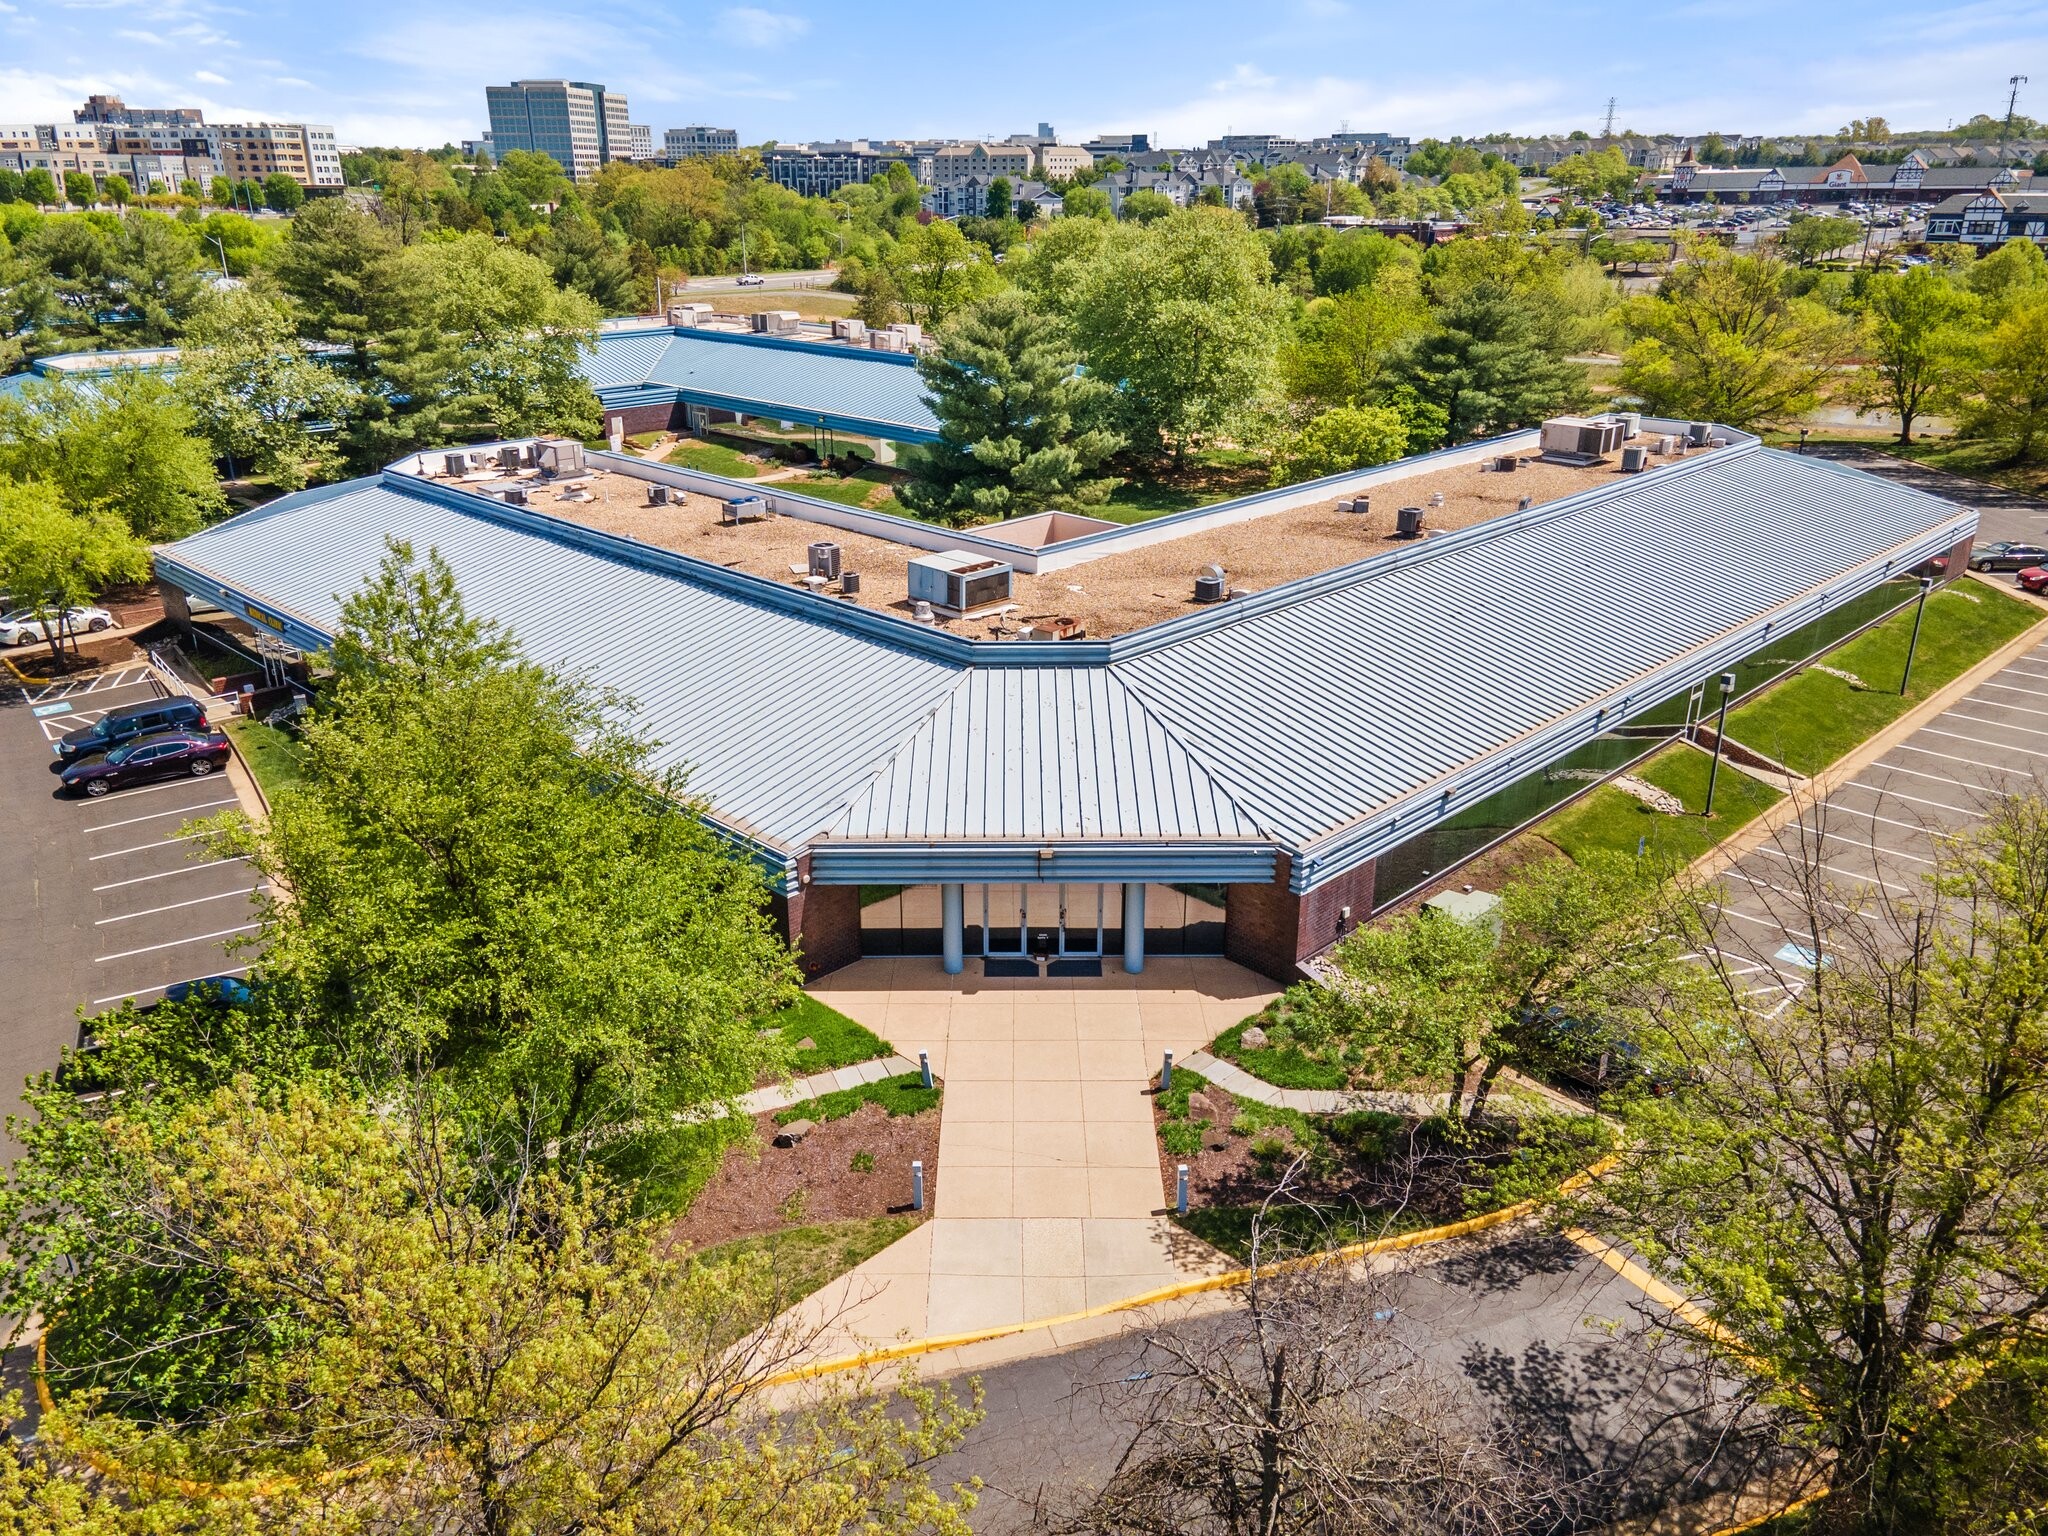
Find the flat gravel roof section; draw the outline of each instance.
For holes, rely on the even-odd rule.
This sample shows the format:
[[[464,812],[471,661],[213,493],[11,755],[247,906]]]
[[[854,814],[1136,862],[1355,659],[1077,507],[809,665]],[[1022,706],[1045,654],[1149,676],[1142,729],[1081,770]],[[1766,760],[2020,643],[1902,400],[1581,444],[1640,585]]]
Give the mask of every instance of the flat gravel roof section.
[[[1523,516],[1480,525],[1130,636],[1086,658],[1049,647],[973,646],[830,600],[770,588],[632,541],[567,526],[399,474],[286,498],[159,550],[160,573],[205,595],[269,605],[318,636],[397,536],[448,560],[471,611],[506,625],[536,661],[581,671],[629,696],[663,763],[685,764],[717,822],[791,856],[821,837],[839,860],[865,843],[897,860],[880,879],[914,878],[919,859],[946,855],[958,880],[966,843],[1096,844],[1105,858],[1150,842],[1288,849],[1297,890],[1340,874],[1817,616],[1946,550],[1975,527],[1974,511],[1855,471],[1771,449],[1731,447],[1668,470],[1598,488]]]

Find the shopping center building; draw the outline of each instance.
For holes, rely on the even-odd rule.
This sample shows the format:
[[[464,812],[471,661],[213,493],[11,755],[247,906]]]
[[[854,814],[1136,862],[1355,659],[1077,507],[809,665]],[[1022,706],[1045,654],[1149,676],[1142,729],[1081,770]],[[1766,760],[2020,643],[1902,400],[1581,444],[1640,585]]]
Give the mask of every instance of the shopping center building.
[[[711,825],[766,870],[780,918],[813,975],[869,954],[942,956],[947,971],[1084,973],[1110,956],[1140,970],[1148,953],[1223,954],[1280,980],[1373,914],[1430,888],[1501,837],[1680,735],[1719,704],[1724,673],[1737,699],[1918,594],[1922,570],[1960,571],[1977,522],[1972,510],[1718,427],[1627,417],[1534,430],[1128,525],[1060,511],[962,531],[570,444],[523,442],[418,454],[373,477],[286,497],[158,550],[157,567],[173,614],[210,602],[311,650],[330,642],[340,605],[399,539],[448,561],[471,610],[508,628],[533,660],[583,673],[625,697],[660,766],[682,765]],[[847,418],[888,416],[878,399]]]

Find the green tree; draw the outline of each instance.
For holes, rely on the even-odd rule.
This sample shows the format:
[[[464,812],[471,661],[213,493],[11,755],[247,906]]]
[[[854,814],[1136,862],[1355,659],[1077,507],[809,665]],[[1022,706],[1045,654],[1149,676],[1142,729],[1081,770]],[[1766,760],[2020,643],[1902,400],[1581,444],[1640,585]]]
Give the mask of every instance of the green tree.
[[[1962,275],[1967,289],[1981,300],[1989,318],[2000,319],[2013,302],[2048,291],[2048,257],[2034,241],[2013,240],[1965,268]]]
[[[289,214],[299,209],[306,200],[304,189],[294,177],[282,172],[273,172],[262,181],[262,195],[264,206],[275,212]]]
[[[444,1527],[499,1536],[568,1536],[597,1529],[674,1536],[964,1535],[972,1491],[932,1489],[927,1468],[979,1420],[978,1409],[910,1382],[864,1400],[843,1391],[796,1410],[771,1410],[763,1389],[818,1341],[818,1327],[774,1320],[785,1295],[761,1257],[694,1264],[675,1251],[662,1222],[625,1219],[614,1187],[565,1175],[534,1142],[515,1155],[482,1161],[432,1097],[416,1093],[370,1108],[301,1086],[268,1093],[246,1080],[184,1101],[141,1102],[99,1117],[46,1097],[69,1145],[42,1136],[10,1192],[14,1295],[40,1297],[57,1323],[48,1343],[58,1407],[38,1425],[46,1456],[80,1469],[97,1466],[137,1515],[132,1531],[292,1532]],[[138,1385],[137,1352],[163,1368],[180,1355],[194,1374],[184,1413]],[[143,1351],[87,1328],[147,1319],[156,1325]],[[56,1197],[40,1216],[27,1207],[30,1194]]]
[[[41,482],[18,483],[0,479],[0,583],[16,606],[32,608],[45,620],[60,617],[67,609],[93,601],[110,585],[142,581],[150,571],[148,549],[116,514],[98,510],[76,513],[66,510],[56,489]],[[48,623],[46,636],[53,662],[62,665],[60,625]]]
[[[98,200],[91,176],[78,172],[65,172],[63,176],[64,201],[80,208],[91,206]]]
[[[110,297],[124,317],[116,329],[126,345],[159,346],[175,343],[206,291],[200,272],[203,260],[195,237],[176,220],[154,212],[141,212],[123,220],[109,248],[109,274],[113,289]]]
[[[262,927],[265,1016],[248,1028],[312,1041],[319,1060],[373,1085],[410,1060],[435,1072],[479,1124],[533,1123],[562,1167],[594,1160],[633,1169],[649,1202],[673,1201],[740,1122],[705,1119],[778,1065],[759,1027],[791,995],[794,963],[772,928],[759,872],[718,845],[685,798],[680,776],[654,770],[647,745],[613,723],[621,702],[518,658],[506,636],[466,615],[446,565],[396,544],[376,577],[343,606],[330,707],[306,730],[304,786],[279,794],[261,827],[230,819],[222,839],[291,896],[266,903]]]
[[[1408,425],[1399,413],[1385,407],[1345,405],[1326,410],[1284,441],[1278,449],[1270,483],[1282,486],[1391,462],[1406,452]]]
[[[64,506],[81,515],[105,511],[117,515],[138,538],[151,541],[180,537],[195,530],[225,508],[209,451],[189,403],[168,378],[144,368],[118,369],[86,389],[61,381],[31,384],[12,396],[0,396],[0,477],[44,481],[58,490]]]
[[[1911,443],[1913,422],[1933,404],[1953,397],[1971,348],[1975,299],[1945,271],[1928,264],[1899,273],[1873,273],[1862,297],[1871,354],[1867,372],[1874,396],[1899,416],[1899,442]]]
[[[586,295],[604,316],[637,313],[643,302],[653,303],[652,289],[642,296],[640,281],[624,243],[614,244],[591,218],[564,210],[551,221],[545,244],[536,252],[549,264],[554,281],[561,287]]]
[[[1923,1457],[1983,1429],[1957,1417],[1979,1408],[1970,1390],[2017,1348],[2037,1352],[2048,1292],[2048,805],[2027,795],[1994,801],[1976,832],[1934,845],[1930,890],[1894,895],[1866,888],[1846,907],[1809,839],[1776,880],[1779,919],[1827,958],[1796,995],[1759,999],[1754,968],[1727,954],[1728,936],[1702,924],[1693,933],[1712,986],[1653,1009],[1644,1047],[1676,1067],[1674,1091],[1626,1105],[1630,1137],[1623,1167],[1588,1193],[1582,1217],[1627,1240],[1703,1309],[1669,1317],[1666,1325],[1732,1365],[1817,1459],[1828,1490],[1818,1529],[1860,1532],[2024,1528],[2020,1508],[1973,1527],[1915,1518],[1899,1497]]]
[[[1549,178],[1554,185],[1587,199],[1607,199],[1624,197],[1633,192],[1641,175],[1618,148],[1611,147],[1593,152],[1581,152],[1564,159],[1551,170]]]
[[[1078,186],[1068,191],[1062,198],[1061,211],[1063,217],[1107,221],[1115,216],[1107,193],[1095,186]]]
[[[1138,189],[1125,196],[1118,216],[1124,220],[1141,224],[1150,224],[1172,215],[1175,206],[1171,199],[1161,193],[1145,189]]]
[[[1807,267],[1857,241],[1865,231],[1856,220],[1844,217],[1794,215],[1789,225],[1778,237],[1779,246],[1793,255],[1800,267]]]
[[[297,334],[292,313],[281,300],[245,286],[220,293],[199,312],[189,330],[177,382],[219,454],[238,461],[286,492],[331,474],[338,460],[334,434],[343,430],[360,403],[361,391],[345,371],[311,356]]]
[[[1552,338],[1545,335],[1523,302],[1509,291],[1485,283],[1459,297],[1436,317],[1436,328],[1409,342],[1392,371],[1395,379],[1444,412],[1450,443],[1532,424],[1579,403],[1586,395],[1586,369],[1570,360]]]
[[[934,330],[951,314],[993,291],[1001,280],[986,248],[969,241],[952,221],[934,220],[927,224],[914,226],[901,237],[885,263],[895,292],[911,320]]]
[[[1285,298],[1269,281],[1270,266],[1261,240],[1236,213],[1190,208],[1147,226],[1120,225],[1097,259],[1080,269],[1070,312],[1091,372],[1118,385],[1133,450],[1148,457],[1169,451],[1179,462],[1191,448],[1236,420],[1269,388]]]
[[[1012,187],[1007,177],[999,176],[991,179],[986,196],[986,217],[992,220],[1003,220],[1012,216]]]
[[[118,209],[125,209],[133,194],[132,187],[126,178],[118,174],[110,174],[103,184],[103,190],[106,200],[111,203]]]
[[[1838,367],[1853,353],[1854,334],[1846,319],[1809,300],[1786,296],[1783,264],[1767,256],[1742,255],[1723,247],[1694,248],[1664,279],[1657,294],[1631,300],[1623,313],[1634,340],[1625,354],[1619,382],[1652,411],[1674,417],[1715,421],[1742,429],[1795,418],[1816,403]]]
[[[2010,305],[2002,319],[1983,338],[1974,380],[1977,396],[1966,413],[1965,429],[1998,445],[2010,463],[2036,459],[2048,443],[2048,292],[2040,292]]]
[[[961,310],[940,332],[940,350],[920,358],[919,368],[941,426],[940,440],[920,454],[911,480],[898,494],[918,516],[955,524],[995,520],[1053,507],[1083,507],[1103,502],[1119,482],[1095,472],[1125,441],[1104,424],[1114,401],[1111,387],[1079,370],[1079,353],[1060,321],[1035,308],[1028,296],[1011,289]]]
[[[1428,327],[1429,310],[1408,268],[1388,268],[1382,281],[1307,303],[1294,335],[1279,351],[1282,386],[1292,398],[1325,409],[1370,398],[1380,387],[1402,344]]]
[[[41,207],[53,205],[59,201],[57,183],[49,170],[41,168],[31,168],[23,173],[21,188],[23,200]]]

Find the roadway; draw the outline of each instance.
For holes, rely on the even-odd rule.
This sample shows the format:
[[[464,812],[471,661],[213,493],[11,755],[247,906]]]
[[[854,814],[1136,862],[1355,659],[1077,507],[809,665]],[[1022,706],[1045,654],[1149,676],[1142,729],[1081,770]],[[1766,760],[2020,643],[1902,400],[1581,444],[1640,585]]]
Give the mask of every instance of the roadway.
[[[1979,516],[1978,541],[2048,542],[2048,502],[2024,493],[1951,473],[1879,451],[1851,444],[1810,444],[1807,453],[1977,509]]]
[[[70,681],[8,686],[0,695],[0,974],[9,978],[4,1006],[0,1008],[0,1091],[7,1114],[19,1112],[19,1087],[29,1075],[56,1067],[61,1049],[77,1041],[78,1020],[134,1000],[152,1003],[177,981],[247,969],[226,947],[255,931],[257,878],[244,860],[211,858],[184,824],[234,807],[239,800],[227,774],[159,782],[92,799],[65,797],[49,768],[54,740],[116,708],[163,695],[147,666],[132,664]],[[19,1147],[7,1136],[0,1152],[10,1162]]]
[[[1657,1309],[1604,1262],[1557,1236],[1529,1228],[1488,1242],[1457,1243],[1387,1280],[1389,1340],[1458,1392],[1473,1412],[1503,1425],[1569,1487],[1565,1526],[1589,1526],[1746,1480],[1745,1441],[1706,1375],[1676,1359],[1670,1341],[1656,1336]],[[979,1533],[1027,1531],[1041,1502],[1054,1509],[1101,1484],[1131,1439],[1126,1395],[1144,1392],[1145,1372],[1163,1364],[1141,1331],[1057,1353],[981,1369],[986,1417],[960,1448],[934,1468],[937,1483],[979,1475],[987,1486],[971,1523]],[[1211,1311],[1169,1326],[1185,1337],[1213,1337],[1232,1323],[1228,1313]]]

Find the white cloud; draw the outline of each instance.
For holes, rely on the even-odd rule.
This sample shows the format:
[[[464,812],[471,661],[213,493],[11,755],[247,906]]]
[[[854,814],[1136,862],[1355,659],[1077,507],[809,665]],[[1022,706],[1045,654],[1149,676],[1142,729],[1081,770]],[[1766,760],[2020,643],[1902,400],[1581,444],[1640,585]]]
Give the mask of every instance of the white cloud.
[[[1242,63],[1228,77],[1212,82],[1202,94],[1179,101],[1143,106],[1091,131],[1122,131],[1122,124],[1141,122],[1155,134],[1154,143],[1201,144],[1228,131],[1310,134],[1326,132],[1340,121],[1420,137],[1494,127],[1509,116],[1545,106],[1559,99],[1560,87],[1548,79],[1443,80],[1419,90],[1388,91],[1373,81],[1330,76],[1285,78]]]
[[[225,77],[211,71],[201,70],[194,73],[193,78],[202,83],[217,85],[225,85],[229,83]]]
[[[779,47],[804,35],[811,25],[807,19],[793,14],[774,12],[755,7],[744,6],[726,9],[718,16],[717,31],[722,38],[740,46],[759,48]]]

